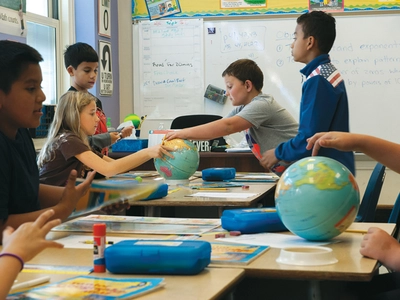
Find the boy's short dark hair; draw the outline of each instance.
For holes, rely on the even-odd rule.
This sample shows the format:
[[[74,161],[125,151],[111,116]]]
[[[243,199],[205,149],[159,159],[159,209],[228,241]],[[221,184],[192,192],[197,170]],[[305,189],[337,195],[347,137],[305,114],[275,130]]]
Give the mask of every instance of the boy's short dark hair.
[[[236,77],[238,79],[243,82],[247,80],[251,81],[253,85],[257,91],[261,91],[263,86],[263,82],[264,78],[261,70],[255,62],[249,59],[239,59],[228,66],[222,74],[223,77],[227,75]]]
[[[75,69],[83,62],[98,62],[99,60],[97,52],[93,49],[93,47],[88,44],[81,42],[79,42],[74,44],[67,47],[64,53],[64,58],[65,68],[67,68],[71,66]]]
[[[5,40],[0,40],[0,70],[2,70],[0,73],[0,88],[6,95],[10,92],[12,84],[19,78],[22,72],[26,69],[29,64],[39,64],[43,59],[41,55],[37,50],[26,44],[18,42]]]
[[[312,11],[302,15],[297,18],[297,24],[301,25],[304,33],[304,38],[311,36],[313,36],[317,42],[317,45],[322,54],[328,54],[332,47],[336,37],[335,18],[331,14],[320,11]]]

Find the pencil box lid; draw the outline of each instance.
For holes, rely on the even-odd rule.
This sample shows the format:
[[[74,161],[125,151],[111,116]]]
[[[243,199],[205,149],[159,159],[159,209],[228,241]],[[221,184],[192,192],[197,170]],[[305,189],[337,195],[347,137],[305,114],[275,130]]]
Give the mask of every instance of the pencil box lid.
[[[107,270],[113,273],[126,274],[176,274],[191,275],[199,273],[210,263],[211,255],[211,244],[205,241],[189,240],[184,241],[176,240],[125,240],[105,248],[105,262]]]
[[[236,169],[234,168],[209,168],[202,170],[202,179],[205,181],[218,181],[229,180],[235,178],[236,174]]]
[[[263,207],[265,208],[230,209],[223,211],[221,218],[221,225],[223,229],[230,231],[239,231],[242,233],[253,233],[266,232],[283,231],[288,230],[282,222],[275,208]]]

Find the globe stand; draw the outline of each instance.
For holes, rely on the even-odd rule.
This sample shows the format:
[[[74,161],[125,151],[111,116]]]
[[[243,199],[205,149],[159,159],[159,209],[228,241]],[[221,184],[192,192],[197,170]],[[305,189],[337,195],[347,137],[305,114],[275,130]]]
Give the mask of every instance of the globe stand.
[[[165,183],[166,183],[171,186],[182,185],[187,184],[189,183],[189,179],[182,179],[178,180],[164,179]]]

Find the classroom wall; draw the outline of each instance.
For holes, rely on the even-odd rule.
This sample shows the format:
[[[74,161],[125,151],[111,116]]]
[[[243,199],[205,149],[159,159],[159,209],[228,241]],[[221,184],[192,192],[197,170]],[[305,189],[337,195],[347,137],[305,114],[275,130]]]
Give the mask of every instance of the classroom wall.
[[[123,37],[123,42],[120,40],[120,65],[128,65],[129,59],[133,57],[132,52],[129,52],[131,47],[129,45],[133,44],[131,12],[131,5],[130,1],[119,1],[119,19],[120,37]],[[121,96],[120,100],[121,116],[125,114],[133,109],[133,101],[129,101],[133,98],[133,93],[132,82],[134,82],[133,73],[133,68],[121,68],[120,92]],[[387,168],[385,182],[382,189],[379,205],[392,205],[400,191],[398,184],[400,181],[400,175]],[[356,178],[360,189],[361,195],[363,195],[372,171],[376,163],[375,161],[366,156],[361,154],[356,154]],[[153,129],[150,125],[145,122],[141,131],[144,133],[149,129]],[[164,121],[164,125],[167,129],[170,125],[170,121]],[[121,43],[125,46],[121,48]]]
[[[111,43],[111,50],[112,58],[111,62],[113,79],[113,92],[111,96],[104,96],[100,95],[100,90],[99,75],[95,86],[89,91],[98,97],[102,103],[106,116],[111,118],[112,126],[117,127],[120,123],[120,88],[119,83],[120,73],[120,66],[126,66],[126,64],[120,64],[119,59],[119,29],[120,25],[118,8],[119,4],[124,4],[131,1],[110,1],[111,19],[111,38],[103,37],[98,34],[98,0],[75,0],[75,16],[76,42],[84,42],[89,44],[98,52],[100,57],[99,48],[99,40]],[[128,13],[131,20],[130,10],[125,13]],[[122,27],[127,25],[121,24]]]

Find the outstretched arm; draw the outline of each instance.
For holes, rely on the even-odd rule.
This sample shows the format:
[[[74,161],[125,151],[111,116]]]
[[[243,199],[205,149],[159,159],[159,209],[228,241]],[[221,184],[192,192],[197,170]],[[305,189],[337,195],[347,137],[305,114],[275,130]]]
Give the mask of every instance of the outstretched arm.
[[[307,150],[312,149],[312,155],[317,155],[320,147],[333,148],[343,151],[355,151],[362,152],[370,157],[386,166],[396,172],[400,174],[400,161],[398,158],[400,151],[400,145],[383,139],[367,135],[350,133],[340,132],[329,132],[325,133],[318,133],[308,139]]]
[[[131,170],[142,164],[147,161],[153,158],[160,158],[166,155],[170,157],[174,156],[168,152],[174,149],[161,145],[155,145],[155,146],[141,150],[137,152],[119,159],[114,160],[105,156],[101,158],[97,155],[91,151],[86,151],[77,155],[76,154],[76,158],[82,162],[83,164],[101,174],[108,177],[113,175]]]
[[[58,248],[62,248],[63,245],[53,241],[46,240],[45,237],[48,232],[55,226],[59,225],[62,222],[58,219],[49,221],[52,216],[54,216],[54,210],[47,210],[41,214],[34,222],[24,223],[15,231],[12,227],[7,227],[3,233],[3,247],[0,258],[0,268],[4,273],[0,282],[0,299],[5,299],[16,277],[21,270],[22,266],[20,259],[25,263],[31,259],[44,249],[49,247]]]
[[[54,209],[54,214],[50,219],[59,219],[64,220],[71,214],[80,198],[87,192],[96,172],[89,173],[85,181],[76,186],[75,184],[77,176],[77,172],[73,169],[69,176],[67,184],[65,188],[52,186],[40,185],[39,192],[39,198],[41,205],[41,210],[29,212],[30,213],[14,214],[10,214],[5,222],[0,225],[0,233],[8,226],[14,228],[18,228],[22,224],[28,222],[33,222],[42,213],[50,208]]]
[[[232,116],[232,117],[220,119],[218,120],[201,125],[183,129],[178,131],[168,132],[165,137],[165,140],[170,140],[178,138],[182,139],[203,140],[209,140],[234,133],[242,131],[249,128],[253,126],[252,124],[243,118],[238,116]]]

